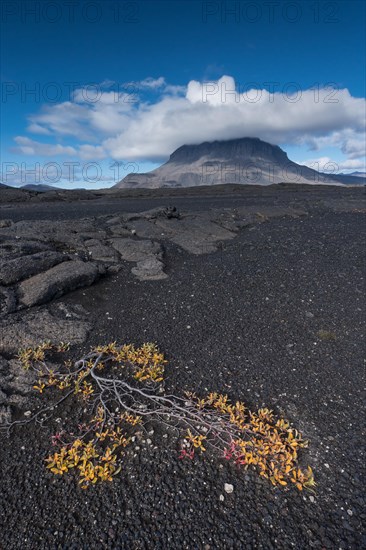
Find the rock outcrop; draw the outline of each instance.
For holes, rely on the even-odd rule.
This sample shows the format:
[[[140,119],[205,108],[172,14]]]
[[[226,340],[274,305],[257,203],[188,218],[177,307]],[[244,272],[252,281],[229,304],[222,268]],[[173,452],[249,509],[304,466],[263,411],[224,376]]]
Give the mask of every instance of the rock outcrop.
[[[239,209],[220,209],[201,212],[181,213],[174,207],[164,206],[141,212],[64,221],[54,220],[29,220],[4,224],[0,231],[0,317],[21,309],[47,303],[75,289],[91,285],[100,277],[110,273],[117,273],[127,261],[133,275],[141,280],[162,280],[168,276],[164,269],[164,254],[165,244],[168,240],[192,254],[203,254],[214,252],[223,241],[232,239],[240,229],[251,223],[258,223],[272,216],[292,214],[292,208],[270,207],[258,214],[254,207],[243,207]]]
[[[69,261],[60,264],[40,274],[34,276],[20,283],[18,290],[19,304],[29,307],[45,303],[51,300],[78,288],[91,285],[103,272],[103,268],[99,269],[98,266],[91,262],[73,261]]]
[[[37,274],[43,272],[67,259],[63,254],[51,251],[44,251],[3,261],[0,266],[0,284],[5,285],[9,285]]]
[[[18,409],[30,406],[34,396],[33,385],[35,381],[35,373],[30,370],[24,370],[17,359],[7,360],[3,355],[15,355],[21,348],[34,347],[46,340],[50,340],[53,344],[58,344],[62,341],[68,342],[72,345],[84,343],[92,326],[88,319],[87,313],[81,306],[59,303],[46,306],[42,306],[8,316],[5,320],[0,318],[0,424],[10,422],[13,418],[14,408]]]
[[[141,280],[154,280],[163,279],[167,277],[163,270],[164,266],[162,261],[163,257],[163,251],[160,244],[149,240],[140,240],[129,238],[114,238],[110,240],[111,245],[116,249],[124,260],[136,263],[136,267],[132,268],[132,272]]]

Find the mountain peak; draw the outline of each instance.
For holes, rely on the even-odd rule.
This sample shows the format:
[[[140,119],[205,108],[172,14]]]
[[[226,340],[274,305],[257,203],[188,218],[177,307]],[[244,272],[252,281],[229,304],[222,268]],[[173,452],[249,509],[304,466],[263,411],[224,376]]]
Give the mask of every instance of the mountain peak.
[[[187,187],[205,185],[230,184],[245,184],[268,185],[276,183],[302,183],[312,184],[327,183],[335,185],[344,184],[360,184],[362,179],[358,177],[329,175],[323,174],[305,166],[300,165],[290,160],[285,152],[279,146],[271,144],[254,137],[241,138],[183,145],[174,151],[167,162],[158,168],[148,173],[135,173],[129,174],[114,187],[123,188],[134,188]]]
[[[205,142],[198,144],[191,144],[184,145],[175,150],[170,156],[169,162],[193,162],[203,157],[209,159],[230,162],[239,160],[252,159],[258,156],[262,158],[266,158],[271,161],[276,160],[284,162],[288,160],[287,154],[279,147],[268,143],[257,138],[248,137],[225,140],[217,140],[210,142]]]

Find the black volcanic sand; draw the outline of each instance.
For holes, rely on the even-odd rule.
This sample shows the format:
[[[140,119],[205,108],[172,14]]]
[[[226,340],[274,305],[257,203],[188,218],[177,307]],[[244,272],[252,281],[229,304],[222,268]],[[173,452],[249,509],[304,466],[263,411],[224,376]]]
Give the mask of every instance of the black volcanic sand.
[[[166,370],[167,390],[180,394],[189,388],[203,395],[211,389],[227,393],[234,399],[243,399],[249,407],[267,406],[288,417],[311,442],[301,455],[303,463],[312,465],[318,486],[315,494],[275,488],[255,474],[209,454],[193,461],[179,461],[175,439],[157,430],[126,455],[122,472],[113,482],[81,490],[72,474],[59,478],[47,472],[42,461],[51,448],[49,438],[75,410],[67,404],[46,425],[17,428],[8,439],[1,438],[1,488],[0,515],[2,524],[0,544],[1,549],[183,549],[277,548],[366,549],[362,528],[366,518],[361,478],[363,467],[361,425],[363,421],[364,345],[363,335],[364,219],[361,213],[325,213],[298,219],[279,218],[245,230],[216,253],[199,257],[186,254],[168,242],[168,280],[141,283],[130,272],[130,265],[112,277],[86,289],[76,291],[61,300],[84,304],[96,326],[79,354],[95,343],[156,341],[169,360]],[[332,332],[332,340],[322,339],[317,331]],[[225,482],[235,486],[232,494],[224,493]]]
[[[184,188],[134,189],[114,189],[91,191],[73,191],[67,190],[43,193],[18,189],[0,189],[0,218],[8,218],[14,221],[48,219],[56,220],[75,219],[86,217],[116,214],[124,212],[139,212],[161,206],[176,206],[179,211],[206,211],[211,208],[232,208],[254,206],[259,209],[263,206],[295,206],[307,210],[309,204],[319,210],[328,208],[330,202],[338,209],[341,205],[353,203],[358,206],[365,198],[365,186],[338,187],[323,185],[280,184],[266,186],[231,184],[203,186]]]

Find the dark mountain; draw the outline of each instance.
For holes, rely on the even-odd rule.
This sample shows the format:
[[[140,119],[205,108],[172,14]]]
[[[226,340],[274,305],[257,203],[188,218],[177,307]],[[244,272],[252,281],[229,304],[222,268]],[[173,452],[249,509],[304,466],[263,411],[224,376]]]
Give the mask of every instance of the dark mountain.
[[[274,183],[306,183],[310,184],[327,183],[337,185],[346,183],[351,184],[361,184],[360,178],[349,176],[332,176],[320,173],[314,170],[291,161],[281,148],[258,139],[259,138],[245,138],[222,141],[205,142],[197,145],[183,145],[173,152],[167,162],[158,168],[148,173],[142,174],[129,174],[114,186],[118,188],[132,188],[187,187],[191,186],[225,184],[255,184],[268,185]]]

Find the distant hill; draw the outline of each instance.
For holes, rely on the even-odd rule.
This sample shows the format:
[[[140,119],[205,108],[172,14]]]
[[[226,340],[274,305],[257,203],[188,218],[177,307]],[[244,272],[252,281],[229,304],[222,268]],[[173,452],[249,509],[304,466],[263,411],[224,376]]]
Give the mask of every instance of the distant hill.
[[[62,189],[54,186],[50,186],[45,184],[27,184],[19,188],[24,189],[30,191],[44,192],[61,190]]]
[[[344,175],[334,176],[321,173],[306,166],[300,165],[290,160],[285,152],[279,147],[255,138],[246,137],[224,141],[205,142],[197,145],[184,145],[172,153],[168,161],[157,169],[147,173],[130,173],[113,187],[120,188],[136,188],[185,187],[205,185],[213,185],[229,183],[234,184],[256,184],[267,185],[275,183],[302,183],[312,184],[327,183],[336,185],[343,184],[358,184],[362,183],[358,177]]]
[[[366,178],[366,172],[365,172],[356,171],[349,174],[345,174],[343,173],[339,175],[342,175],[357,177]]]

